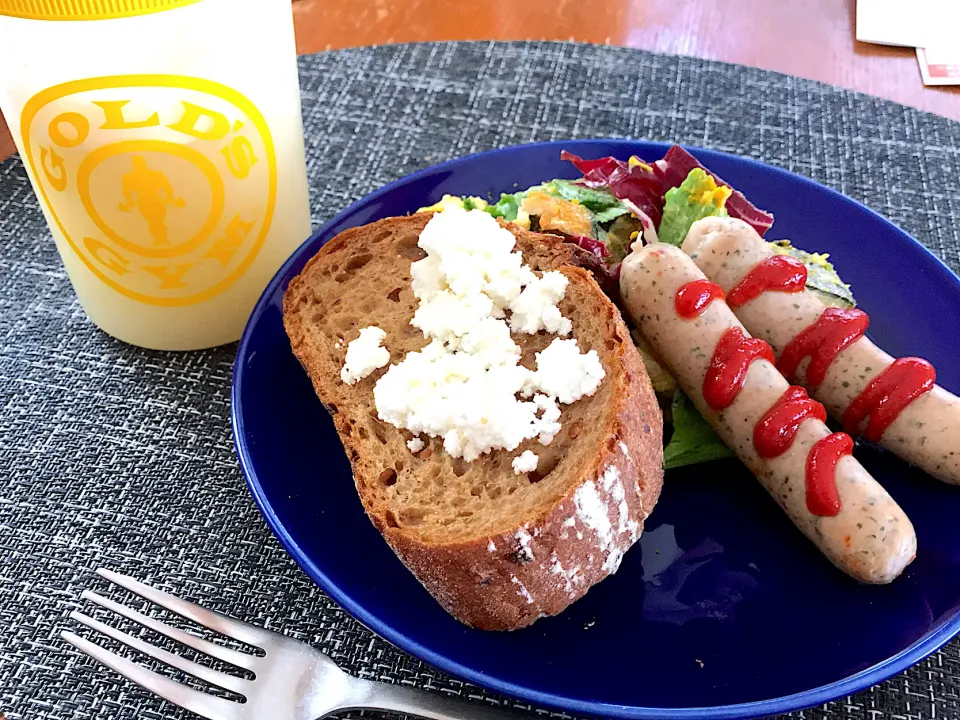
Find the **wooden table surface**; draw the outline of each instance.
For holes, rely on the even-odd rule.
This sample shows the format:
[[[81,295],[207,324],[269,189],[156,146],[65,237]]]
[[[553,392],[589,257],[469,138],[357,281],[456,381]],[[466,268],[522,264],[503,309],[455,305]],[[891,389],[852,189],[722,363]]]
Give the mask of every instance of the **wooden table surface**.
[[[711,0],[524,0],[458,0],[293,0],[298,50],[302,54],[344,47],[400,42],[466,39],[551,39],[606,43],[746,64],[818,80],[862,91],[960,120],[960,88],[927,88],[922,85],[914,50],[865,44],[855,41],[855,0],[738,0],[722,3]],[[12,143],[0,117],[0,160],[13,152]]]

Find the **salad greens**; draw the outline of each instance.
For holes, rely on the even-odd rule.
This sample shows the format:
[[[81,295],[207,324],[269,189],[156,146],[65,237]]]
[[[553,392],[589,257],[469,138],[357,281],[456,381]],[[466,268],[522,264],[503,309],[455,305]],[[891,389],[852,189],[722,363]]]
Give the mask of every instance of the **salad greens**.
[[[773,215],[757,208],[741,193],[732,188],[730,184],[706,168],[691,154],[680,145],[673,145],[654,166],[664,190],[679,186],[689,175],[692,170],[698,168],[710,175],[718,186],[731,187],[732,193],[725,205],[730,216],[748,223],[762,238],[775,221]]]
[[[634,156],[625,161],[612,157],[606,157],[593,160],[587,160],[564,150],[560,154],[561,159],[571,162],[583,175],[576,183],[589,188],[599,188],[609,191],[627,207],[645,226],[649,225],[651,229],[660,224],[664,190],[672,186],[663,182],[660,165],[651,165]]]
[[[677,246],[681,245],[693,223],[706,217],[715,216],[726,217],[728,214],[724,204],[733,192],[728,186],[717,186],[713,178],[701,169],[695,167],[678,187],[666,191],[662,220],[658,232],[660,242]]]
[[[517,219],[519,211],[523,193],[515,194],[501,194],[500,200],[496,203],[483,208],[490,214],[495,217],[500,217],[508,221],[513,221]]]
[[[809,253],[794,247],[788,239],[767,243],[771,249],[777,254],[793,256],[803,262],[807,269],[808,273],[806,288],[816,293],[825,304],[830,307],[850,308],[855,307],[856,303],[849,286],[842,282],[833,265],[828,261],[829,254]]]
[[[567,179],[555,179],[517,192],[502,195],[498,201],[483,208],[488,214],[519,224],[523,227],[563,233],[568,239],[601,258],[613,270],[629,252],[629,246],[639,233],[639,223],[631,214],[631,209],[609,191],[601,188],[590,188]],[[531,214],[535,218],[531,227]]]
[[[664,469],[670,469],[734,456],[733,452],[722,442],[713,429],[702,416],[689,398],[678,388],[673,395],[671,410],[674,432],[664,451]]]
[[[619,205],[596,212],[594,216],[594,222],[599,225],[602,225],[630,212],[629,210],[618,203]]]
[[[663,159],[649,165],[635,156],[625,161],[613,157],[584,159],[564,151],[560,157],[573,163],[582,174],[579,180],[554,179],[514,193],[502,194],[494,204],[477,197],[444,196],[440,202],[423,210],[439,211],[452,207],[484,210],[491,215],[534,230],[557,233],[602,259],[609,274],[609,291],[615,294],[619,266],[641,234],[644,242],[661,242],[680,247],[694,221],[710,216],[733,217],[746,221],[762,236],[773,224],[773,216],[755,206],[680,146],[672,146]],[[664,414],[672,414],[673,433],[664,450],[664,468],[669,469],[734,456],[661,364],[644,338],[635,329],[631,331],[661,404],[670,403]],[[794,247],[788,240],[767,243],[776,254],[788,254],[801,260],[808,269],[807,289],[818,294],[826,305],[838,307],[855,307],[855,301],[848,285],[844,284],[825,254],[809,253]]]
[[[463,198],[463,209],[467,210],[482,209],[486,209],[487,203],[479,198],[467,196]]]
[[[533,187],[526,191],[542,190],[548,194],[578,203],[594,213],[608,212],[612,210],[621,211],[616,214],[622,214],[628,211],[613,194],[606,190],[590,188],[565,179],[556,179],[542,185]],[[618,215],[613,215],[609,221]]]
[[[630,212],[613,194],[605,190],[589,188],[564,179],[555,179],[513,194],[502,194],[499,201],[484,208],[491,215],[509,220],[515,220],[525,198],[538,191],[560,199],[573,202],[584,207],[591,212],[594,226],[602,226]]]

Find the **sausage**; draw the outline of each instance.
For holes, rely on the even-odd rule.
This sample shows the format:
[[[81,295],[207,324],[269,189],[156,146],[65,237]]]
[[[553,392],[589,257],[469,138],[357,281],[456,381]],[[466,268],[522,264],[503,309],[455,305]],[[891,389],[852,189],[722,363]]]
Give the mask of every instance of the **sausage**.
[[[905,460],[944,482],[960,485],[960,398],[935,384],[931,389],[909,403],[878,438],[878,443]],[[728,293],[760,262],[775,254],[766,243],[747,223],[729,218],[710,218],[695,222],[681,247],[710,279]],[[828,367],[822,383],[814,389],[806,379],[804,363],[798,368],[797,379],[835,418],[842,419],[852,401],[860,395],[870,382],[894,363],[893,358],[864,336],[839,353]],[[827,308],[814,292],[787,293],[768,291],[736,308],[736,316],[752,334],[767,341],[779,357],[791,340],[817,320]]]
[[[795,524],[836,566],[861,582],[878,584],[892,582],[914,558],[917,542],[913,526],[903,511],[852,455],[843,455],[836,466],[835,475],[840,501],[840,511],[834,516],[815,515],[808,509],[805,480],[808,455],[815,444],[832,433],[824,423],[814,417],[801,421],[792,444],[784,453],[772,458],[761,458],[754,445],[753,429],[769,410],[791,387],[770,361],[757,358],[748,366],[742,388],[725,410],[713,410],[704,397],[704,384],[715,348],[723,335],[732,328],[744,329],[722,298],[711,301],[697,318],[685,319],[677,315],[675,300],[678,290],[689,282],[706,279],[691,259],[678,248],[657,243],[634,251],[622,264],[620,283],[624,303],[636,324],[705,418],[757,478]]]

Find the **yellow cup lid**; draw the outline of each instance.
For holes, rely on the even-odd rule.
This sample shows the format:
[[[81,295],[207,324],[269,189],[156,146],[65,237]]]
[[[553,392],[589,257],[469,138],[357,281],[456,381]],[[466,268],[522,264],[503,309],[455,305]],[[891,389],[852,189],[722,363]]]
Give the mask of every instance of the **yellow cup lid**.
[[[39,20],[98,20],[128,17],[153,13],[193,4],[201,0],[0,0],[0,16],[6,16]]]

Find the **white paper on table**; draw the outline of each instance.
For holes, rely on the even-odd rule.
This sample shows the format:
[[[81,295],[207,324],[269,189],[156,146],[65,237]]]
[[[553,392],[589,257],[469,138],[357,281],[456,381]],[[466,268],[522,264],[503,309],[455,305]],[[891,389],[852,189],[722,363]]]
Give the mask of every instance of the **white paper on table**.
[[[960,85],[960,48],[952,45],[948,47],[936,47],[920,48],[916,50],[922,78],[924,84],[929,86],[946,85]]]
[[[856,37],[858,41],[880,44],[914,47],[948,47],[960,41],[960,0],[856,0]]]

